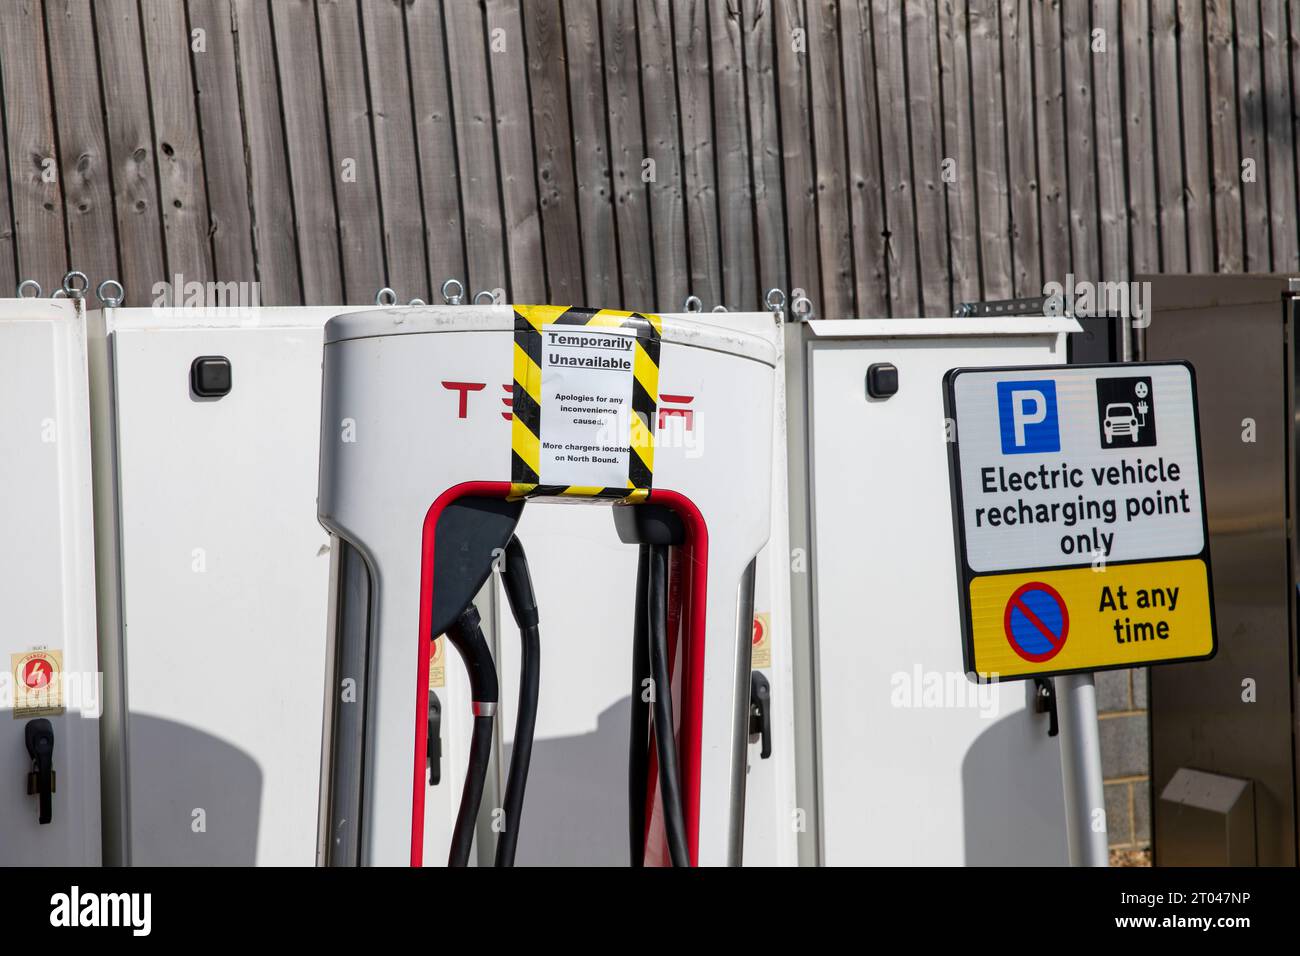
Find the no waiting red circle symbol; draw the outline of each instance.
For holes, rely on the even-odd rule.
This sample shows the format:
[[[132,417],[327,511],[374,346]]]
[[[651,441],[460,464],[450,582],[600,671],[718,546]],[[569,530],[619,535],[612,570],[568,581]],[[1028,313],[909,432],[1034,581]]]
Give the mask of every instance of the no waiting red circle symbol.
[[[1031,662],[1042,663],[1055,657],[1064,646],[1069,633],[1069,617],[1066,602],[1054,588],[1041,582],[1030,582],[1017,589],[1008,600],[1004,615],[1004,629],[1010,646],[1022,658]]]

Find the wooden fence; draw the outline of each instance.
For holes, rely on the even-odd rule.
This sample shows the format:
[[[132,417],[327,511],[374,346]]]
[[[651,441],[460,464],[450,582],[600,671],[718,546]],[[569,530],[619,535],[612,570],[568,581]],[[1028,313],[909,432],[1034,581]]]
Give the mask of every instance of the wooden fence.
[[[1300,0],[390,0],[0,0],[0,75],[7,188],[0,189],[0,295],[30,277],[51,288],[69,267],[124,282],[132,305],[155,301],[159,282],[257,281],[265,304],[367,302],[386,284],[405,297],[436,298],[444,277],[458,277],[472,290],[502,288],[507,299],[676,311],[689,293],[733,309],[758,307],[766,287],[804,288],[821,316],[945,314],[959,301],[1039,294],[1045,279],[1119,280],[1134,272],[1298,270],[1296,134]]]

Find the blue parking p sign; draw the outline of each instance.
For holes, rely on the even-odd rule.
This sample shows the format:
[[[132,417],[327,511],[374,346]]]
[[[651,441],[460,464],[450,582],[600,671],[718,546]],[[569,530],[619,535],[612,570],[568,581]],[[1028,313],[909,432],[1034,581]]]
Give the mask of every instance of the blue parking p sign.
[[[1060,439],[1055,380],[1036,380],[1032,381],[1003,381],[997,383],[997,393],[1001,447],[1003,455],[1033,453],[1051,453],[1060,451]]]

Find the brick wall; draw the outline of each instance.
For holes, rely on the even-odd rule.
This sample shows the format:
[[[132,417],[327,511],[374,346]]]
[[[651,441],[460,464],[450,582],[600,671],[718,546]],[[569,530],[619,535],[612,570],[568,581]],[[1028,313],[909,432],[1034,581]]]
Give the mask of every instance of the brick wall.
[[[1150,846],[1151,801],[1149,771],[1149,735],[1147,705],[1148,673],[1146,669],[1101,672],[1096,675],[1101,751],[1110,846],[1115,849],[1140,849]]]

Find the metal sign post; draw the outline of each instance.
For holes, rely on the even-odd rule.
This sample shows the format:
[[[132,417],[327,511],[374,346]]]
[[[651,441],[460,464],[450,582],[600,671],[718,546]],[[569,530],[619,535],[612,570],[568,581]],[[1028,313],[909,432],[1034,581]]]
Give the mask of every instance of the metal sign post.
[[[1070,860],[1074,865],[1106,865],[1108,853],[1093,672],[1213,657],[1216,640],[1194,374],[1189,364],[1125,364],[1120,365],[951,370],[945,378],[945,410],[954,428],[949,453],[966,671],[985,681],[1055,677]]]
[[[1055,677],[1056,703],[1059,721],[1062,773],[1069,858],[1072,866],[1108,866],[1108,831],[1106,823],[1094,674],[1083,673]]]

